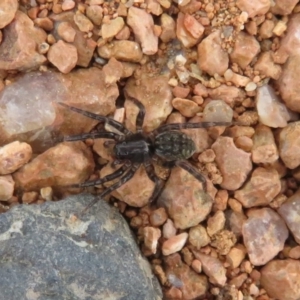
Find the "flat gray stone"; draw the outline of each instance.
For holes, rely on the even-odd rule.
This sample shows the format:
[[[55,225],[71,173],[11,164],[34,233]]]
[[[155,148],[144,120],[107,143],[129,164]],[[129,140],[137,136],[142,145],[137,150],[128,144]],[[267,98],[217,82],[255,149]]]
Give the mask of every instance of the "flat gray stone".
[[[47,202],[42,205],[21,205],[13,207],[9,212],[0,215],[0,300],[38,299],[37,300],[83,299],[87,300],[98,299],[147,300],[162,299],[162,293],[158,282],[152,273],[149,263],[143,258],[126,222],[116,209],[109,206],[105,201],[100,201],[85,214],[77,219],[73,214],[80,213],[94,197],[90,195],[78,195],[59,202]]]

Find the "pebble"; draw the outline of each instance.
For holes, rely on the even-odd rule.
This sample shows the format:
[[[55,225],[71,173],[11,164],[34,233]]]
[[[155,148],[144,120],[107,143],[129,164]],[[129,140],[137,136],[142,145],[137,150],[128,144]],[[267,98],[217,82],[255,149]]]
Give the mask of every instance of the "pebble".
[[[279,153],[280,157],[284,163],[287,168],[293,169],[297,168],[300,164],[300,121],[296,122],[292,122],[290,123],[280,131],[279,138]]]
[[[211,100],[205,106],[203,112],[203,120],[206,122],[232,122],[233,115],[233,111],[231,107],[222,100]]]
[[[200,107],[193,101],[186,99],[178,98],[174,98],[172,101],[172,103],[173,107],[179,111],[183,116],[188,117],[193,117],[200,111]]]
[[[0,4],[0,16],[1,14],[0,22],[0,29],[1,29],[8,25],[13,19],[18,9],[18,0],[2,0]]]
[[[210,245],[215,248],[216,248],[216,251],[221,255],[227,255],[232,247],[235,245],[237,240],[235,235],[234,233],[230,231],[225,229],[218,232],[213,236],[212,236]]]
[[[300,298],[300,261],[297,260],[288,259],[284,260],[274,260],[270,262],[265,266],[261,270],[261,277],[260,281],[263,288],[265,289],[269,296],[275,298],[279,300],[296,300]]]
[[[149,217],[150,222],[152,226],[156,226],[157,227],[163,225],[167,220],[168,216],[165,209],[161,207],[162,208],[155,209],[157,210],[152,211]]]
[[[5,176],[0,176],[0,201],[6,201],[12,198],[14,191],[15,182],[14,181],[11,175],[3,175]]]
[[[211,148],[215,152],[216,156],[215,160],[222,174],[223,178],[221,185],[222,188],[230,190],[235,190],[239,188],[245,181],[250,171],[252,170],[251,155],[238,148],[234,145],[233,139],[229,137],[219,137],[216,141]]]
[[[242,225],[247,219],[241,209],[240,213],[239,211],[233,211],[226,214],[227,220],[228,218],[229,229],[234,233],[237,238],[241,236],[242,234]]]
[[[165,43],[167,43],[174,39],[176,36],[175,30],[176,24],[173,18],[167,14],[165,13],[163,13],[160,18],[160,20],[162,31],[159,37]]]
[[[22,201],[23,205],[25,203],[27,204],[32,203],[38,200],[39,195],[38,192],[34,191],[30,192],[27,192],[23,193],[22,197]]]
[[[248,208],[258,206],[267,205],[278,195],[281,190],[281,184],[279,175],[277,171],[273,168],[269,168],[257,167],[253,172],[249,181],[247,181],[243,188],[239,190],[234,192],[234,197],[241,202],[244,207]]]
[[[212,76],[216,75],[214,74],[223,75],[228,68],[229,61],[229,57],[227,53],[222,49],[221,44],[222,43],[221,36],[221,31],[217,29],[199,43],[198,48],[198,65],[201,70],[206,72]]]
[[[213,236],[214,235],[223,229],[224,229],[226,219],[223,211],[217,211],[213,216],[208,218],[207,223],[207,232],[209,236]]]
[[[186,242],[188,237],[188,233],[184,232],[180,234],[172,237],[165,241],[162,245],[162,252],[165,256],[178,252],[182,249]]]
[[[64,0],[61,7],[63,11],[66,11],[71,10],[75,7],[76,3],[72,0]]]
[[[26,143],[17,141],[10,143],[0,148],[0,174],[3,175],[9,174],[14,172],[24,165],[31,159],[32,155],[32,150],[30,145]]]
[[[133,41],[125,40],[118,40],[120,41],[115,41],[111,43],[107,43],[104,45],[97,48],[98,55],[103,58],[108,59],[112,58],[113,57],[118,60],[130,62],[139,62],[142,60],[143,54],[141,49],[138,43]]]
[[[88,5],[86,9],[86,16],[92,21],[94,25],[100,26],[102,22],[103,16],[103,8],[101,6],[95,5]]]
[[[78,58],[77,50],[75,46],[71,44],[68,44],[61,40],[58,41],[58,42],[51,46],[47,54],[47,57],[50,62],[59,69],[59,71],[65,74],[69,73],[72,69],[76,66]]]
[[[285,242],[288,237],[288,230],[284,222],[278,214],[269,208],[264,208],[260,209],[253,209],[248,212],[248,219],[244,223],[242,228],[242,232],[245,246],[246,246],[249,257],[251,263],[256,266],[260,266],[265,264],[275,257],[284,247]]]
[[[241,136],[234,139],[234,141],[235,145],[239,148],[245,151],[246,152],[251,152],[251,151],[253,147],[253,140],[250,138],[246,136]]]
[[[5,70],[27,71],[37,68],[47,61],[46,60],[45,56],[38,53],[38,45],[46,41],[47,35],[44,30],[35,27],[33,21],[24,13],[18,10],[15,14],[13,21],[3,29],[3,36],[9,36],[9,39],[3,39],[0,45],[0,69]],[[12,5],[12,13],[14,10]]]
[[[200,154],[199,154],[198,158],[199,162],[206,163],[210,163],[214,162],[216,156],[213,150],[212,149],[208,149],[204,151]]]
[[[179,12],[177,17],[176,28],[176,35],[178,39],[186,48],[190,48],[194,46],[198,43],[199,39],[192,36],[188,30],[185,25],[186,24],[188,25],[187,21],[189,20],[185,21],[185,14],[184,14],[181,12]],[[200,23],[199,24],[202,26]]]
[[[74,16],[74,21],[75,23],[78,27],[81,32],[85,32],[86,33],[92,31],[94,27],[93,23],[84,15],[81,13],[77,12]]]
[[[176,97],[180,98],[184,98],[188,97],[188,96],[190,92],[190,88],[188,87],[183,87],[178,85],[176,86],[172,89],[173,96],[174,95]]]
[[[125,90],[129,97],[137,98],[145,107],[146,113],[143,125],[143,129],[147,132],[154,130],[164,122],[165,122],[172,110],[172,93],[171,88],[168,83],[168,77],[162,75],[152,76],[144,72],[140,77],[138,86],[134,78],[129,79],[126,84]],[[126,100],[124,106],[126,111],[125,124],[128,129],[134,131],[136,130],[136,118],[138,111],[136,105],[129,100]]]
[[[143,228],[144,241],[145,245],[151,252],[151,254],[156,254],[157,251],[158,241],[161,236],[161,232],[160,229],[148,226],[147,226]]]
[[[234,86],[230,86],[222,84],[220,86],[213,89],[208,89],[208,94],[211,99],[216,100],[222,99],[224,101],[228,104],[234,104],[235,102],[239,102],[245,98],[245,94],[243,90]]]
[[[49,186],[60,186],[78,183],[82,182],[88,179],[94,168],[94,163],[91,151],[83,142],[74,142],[72,143],[61,143],[54,147],[53,147],[36,157],[13,174],[14,179],[18,188],[21,188],[26,191],[30,191]]]
[[[246,0],[237,0],[236,2],[236,6],[242,11],[244,11],[248,13],[248,17],[251,18],[262,15],[266,14],[269,10],[271,6],[271,1],[269,0],[254,0],[250,2]]]
[[[74,42],[76,34],[76,31],[69,22],[62,22],[58,24],[57,28],[57,32],[60,37],[66,42],[70,43]]]
[[[278,149],[277,148],[272,130],[268,127],[264,125],[260,124],[256,127],[255,133],[253,137],[252,158],[253,162],[258,164],[261,163],[265,164],[268,163],[274,163],[279,157]]]
[[[201,183],[186,171],[178,167],[172,169],[171,174],[159,199],[159,204],[166,208],[169,216],[174,222],[176,228],[182,229],[186,229],[196,225],[205,219],[210,212],[212,207],[212,200],[211,196],[203,192]]]
[[[288,256],[293,259],[297,259],[297,261],[300,257],[300,246],[295,246],[297,247],[294,247],[289,251]]]
[[[154,24],[153,17],[148,13],[144,10],[133,6],[129,8],[127,18],[127,23],[132,29],[136,39],[138,41],[141,43],[142,50],[144,54],[151,55],[155,54],[158,49],[158,37],[154,33],[153,28],[154,30]]]
[[[172,220],[171,219],[167,219],[166,223],[163,226],[163,236],[165,239],[169,239],[174,236],[175,236],[177,231]]]
[[[195,256],[201,263],[203,271],[209,278],[209,281],[213,284],[224,286],[227,280],[226,274],[226,270],[223,266],[223,265],[219,259],[208,255],[203,254],[197,251],[193,250],[193,253]]]
[[[123,67],[122,63],[117,60],[113,57],[111,58],[110,58],[108,62],[102,69],[104,73],[105,78],[105,82],[108,86],[119,81],[123,74]]]
[[[259,73],[261,74],[274,79],[274,80],[278,80],[280,77],[282,73],[282,69],[281,65],[275,63],[274,60],[273,56],[273,52],[269,51],[267,51],[260,54],[255,64],[254,65],[254,70],[261,72]]]
[[[252,61],[257,55],[260,51],[260,45],[255,37],[246,33],[242,31],[237,35],[235,42],[232,52],[230,54],[231,62],[238,64],[242,69],[245,69]]]
[[[44,187],[40,189],[40,193],[42,198],[47,201],[52,201],[53,199],[53,191],[52,187]]]
[[[287,126],[287,123],[291,118],[290,114],[286,106],[280,99],[271,86],[267,85],[263,85],[257,89],[256,100],[256,106],[260,122],[265,125],[274,128],[283,127]]]
[[[245,257],[247,253],[246,249],[245,248],[242,244],[238,244],[232,248],[226,256],[226,260],[229,264],[232,269],[234,269],[240,266],[241,263]]]
[[[185,14],[184,17],[183,22],[184,26],[189,33],[192,37],[199,40],[202,36],[204,32],[204,28],[201,23],[198,22],[193,16],[189,14]]]
[[[286,223],[294,238],[299,245],[300,243],[300,230],[299,225],[300,203],[300,190],[296,190],[298,191],[292,196],[287,199],[281,206],[278,210],[278,212],[284,220]]]
[[[202,266],[201,262],[197,259],[194,259],[192,262],[191,266],[195,272],[200,273],[202,272]]]
[[[198,250],[204,247],[210,243],[210,238],[207,233],[206,228],[201,225],[197,225],[195,226],[190,228],[189,233],[188,242]]]
[[[122,30],[125,25],[124,21],[122,17],[118,17],[108,22],[110,23],[106,23],[102,24],[101,30],[101,34],[103,39],[107,39],[111,38],[115,36]]]

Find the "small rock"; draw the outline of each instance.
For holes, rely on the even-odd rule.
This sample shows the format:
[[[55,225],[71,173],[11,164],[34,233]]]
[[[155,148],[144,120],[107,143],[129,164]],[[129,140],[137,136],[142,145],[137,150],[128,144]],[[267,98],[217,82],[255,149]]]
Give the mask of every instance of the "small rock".
[[[220,255],[227,255],[232,247],[234,246],[237,240],[235,234],[232,232],[228,230],[222,230],[218,232],[213,236],[212,236],[210,245],[215,248]]]
[[[150,222],[152,226],[158,226],[156,227],[163,225],[167,220],[168,216],[165,209],[163,208],[159,208],[151,212],[150,217],[149,215]]]
[[[165,207],[168,212],[168,214],[174,222],[176,228],[183,229],[189,228],[198,224],[205,219],[211,210],[212,204],[212,200],[211,196],[205,193],[201,188],[202,184],[190,174],[181,168],[176,167],[172,169],[171,174],[159,199],[159,204]]]
[[[236,5],[241,11],[244,11],[248,13],[248,17],[250,18],[254,18],[253,17],[266,14],[269,10],[271,6],[271,1],[269,0],[254,0],[250,2],[246,0],[237,0]]]
[[[222,100],[211,100],[205,107],[203,113],[203,120],[206,122],[231,122],[233,117],[233,111],[229,105],[227,104]]]
[[[108,39],[113,37],[119,33],[121,31],[125,24],[123,19],[122,17],[118,17],[116,18],[109,21],[111,22],[102,24],[101,30],[101,34],[103,39]]]
[[[54,147],[39,155],[30,162],[13,174],[14,179],[17,187],[21,188],[27,191],[40,189],[41,187],[70,185],[71,184],[79,183],[87,179],[91,174],[94,167],[94,163],[92,155],[89,149],[83,142],[75,142],[69,143],[61,143]]]
[[[243,237],[244,241],[251,263],[256,266],[260,266],[265,264],[275,257],[283,248],[286,240],[288,236],[288,230],[284,222],[279,215],[269,208],[263,208],[261,209],[254,209],[249,211],[248,216],[248,220],[244,222],[242,229]]]
[[[293,196],[289,197],[287,201],[284,202],[278,210],[278,212],[284,220],[289,228],[295,239],[298,244],[300,243],[300,231],[299,224],[300,204],[300,190],[298,190]]]
[[[297,0],[286,0],[284,1],[276,1],[275,5],[271,7],[271,12],[275,15],[287,15],[291,14],[294,8],[298,2]]]
[[[161,236],[161,232],[160,229],[148,226],[147,226],[143,228],[144,242],[146,247],[150,250],[152,254],[156,254],[157,251],[158,241]]]
[[[172,103],[173,107],[179,111],[183,116],[188,117],[193,117],[197,114],[196,113],[200,111],[200,107],[193,101],[186,99],[178,98],[174,98],[172,101]]]
[[[93,30],[94,26],[92,22],[84,15],[81,13],[77,12],[74,16],[74,21],[75,23],[78,27],[81,32],[86,32],[86,33]]]
[[[18,9],[18,1],[16,0],[2,0],[0,4],[0,14],[1,18],[0,19],[0,29],[1,29],[8,25],[13,20]]]
[[[112,57],[108,62],[102,69],[104,73],[105,79],[105,83],[108,85],[110,85],[119,81],[122,76],[123,72],[123,67],[122,63],[118,61],[114,58]]]
[[[213,89],[208,89],[208,93],[210,98],[214,100],[218,100],[221,99],[227,103],[228,105],[233,104],[236,102],[241,102],[245,97],[245,95],[242,89],[232,86],[228,86],[224,84],[222,84],[218,87]]]
[[[28,204],[34,202],[38,200],[39,194],[39,193],[34,191],[32,192],[27,192],[23,193],[22,198],[22,202],[23,204],[27,203]]]
[[[278,64],[275,63],[272,54],[274,54],[270,51],[265,51],[267,52],[263,52],[259,55],[257,60],[254,66],[254,70],[256,70],[260,72],[260,74],[264,75],[271,78],[277,81],[280,77],[282,72],[282,67]]]
[[[226,256],[226,260],[229,264],[232,269],[234,269],[240,266],[241,263],[245,257],[247,252],[244,246],[240,244],[238,244],[232,248]]]
[[[129,8],[127,18],[127,23],[132,29],[136,38],[141,44],[143,53],[147,55],[152,55],[156,53],[158,49],[158,39],[153,30],[154,28],[154,22],[152,16],[144,10],[133,6]]]
[[[205,228],[201,225],[197,225],[195,226],[190,228],[189,233],[189,237],[188,239],[190,244],[196,248],[198,250],[203,247],[209,244],[210,240],[210,239]]]
[[[279,176],[276,170],[272,168],[257,167],[253,172],[249,181],[239,190],[234,193],[234,197],[241,202],[243,206],[247,208],[252,207],[258,206],[267,205],[278,195],[281,189],[281,184]]]
[[[296,300],[300,298],[300,261],[289,259],[284,260],[274,260],[270,262],[265,266],[261,270],[261,279],[260,281],[263,288],[265,289],[269,296],[275,298],[279,300]]]
[[[241,137],[237,137],[234,141],[235,145],[240,149],[244,150],[246,152],[251,152],[251,151],[253,147],[253,140],[250,138],[246,136],[239,136]]]
[[[288,254],[290,258],[295,259],[297,259],[297,261],[300,257],[300,246],[295,246],[297,247],[294,247],[290,250]]]
[[[178,235],[172,237],[165,241],[162,245],[162,252],[165,256],[178,252],[182,249],[186,242],[188,237],[188,234],[184,232]]]
[[[97,5],[88,5],[86,9],[86,16],[92,21],[94,25],[96,25],[100,26],[102,22],[103,14],[103,8],[101,6]]]
[[[223,229],[225,225],[225,221],[226,221],[224,213],[221,211],[217,211],[213,216],[208,219],[207,224],[207,233],[211,236],[215,235],[215,234]]]
[[[279,138],[279,152],[280,156],[284,163],[287,168],[293,169],[297,168],[300,164],[300,134],[299,136],[300,130],[300,123],[299,121],[297,122],[292,122],[290,123],[280,131]]]
[[[145,107],[146,113],[143,125],[143,129],[147,132],[154,130],[158,127],[165,121],[172,110],[171,100],[172,102],[172,94],[171,89],[168,83],[168,77],[163,75],[157,76],[150,76],[144,72],[139,78],[139,82],[138,86],[135,79],[129,79],[126,84],[125,89],[128,96],[139,100]],[[126,112],[126,117],[125,121],[126,127],[130,130],[135,131],[136,121],[136,117],[138,113],[138,108],[132,101],[126,100],[124,105]]]
[[[160,35],[160,39],[165,43],[167,43],[172,40],[175,39],[176,35],[175,30],[176,24],[173,18],[167,14],[165,13],[163,13],[160,18],[161,25],[162,31]]]
[[[202,36],[204,32],[204,28],[201,23],[198,22],[193,16],[189,14],[185,14],[184,16],[183,23],[185,28],[192,37],[196,39],[200,39]]]
[[[260,51],[260,45],[255,37],[246,33],[242,31],[241,31],[236,38],[233,50],[230,54],[231,61],[238,64],[242,69],[245,69],[257,55]]]
[[[172,220],[171,219],[167,219],[166,223],[163,226],[163,236],[165,239],[169,239],[174,236],[176,235],[176,231],[177,231]]]
[[[164,259],[166,267],[166,275],[171,285],[181,290],[182,294],[182,299],[193,299],[202,298],[206,295],[208,288],[208,283],[206,277],[202,275],[198,274],[194,271],[187,265],[181,261],[180,255],[178,253],[168,256]]]
[[[188,97],[188,96],[190,92],[190,88],[188,87],[183,87],[178,85],[174,87],[172,91],[173,95],[178,98],[184,98]]]
[[[211,148],[215,152],[216,156],[215,162],[216,161],[221,172],[223,176],[223,180],[221,184],[222,188],[230,190],[235,190],[239,188],[245,181],[250,171],[252,170],[251,155],[236,147],[233,142],[233,139],[228,137],[219,137],[216,141]]]
[[[256,104],[257,110],[259,117],[260,122],[265,125],[274,128],[283,127],[287,126],[287,123],[291,118],[289,111],[283,102],[282,103],[271,86],[267,85],[263,85],[257,89],[256,100]]]
[[[243,212],[233,211],[231,211],[226,214],[226,219],[228,219],[228,221],[229,229],[234,233],[237,238],[241,236],[242,234],[242,225],[247,219]]]
[[[213,284],[224,286],[227,280],[226,274],[226,270],[223,266],[221,262],[218,258],[212,257],[201,253],[197,251],[193,250],[193,253],[197,259],[201,262],[203,271],[209,278],[209,281]]]
[[[13,195],[14,191],[14,186],[15,184],[13,179],[11,175],[6,175],[4,176],[0,176],[0,201],[6,201],[10,199]]]
[[[76,66],[78,58],[77,51],[76,47],[71,44],[68,44],[61,40],[58,41],[58,42],[51,46],[48,52],[47,56],[49,61],[55,66],[64,74],[68,73]]]
[[[62,22],[58,24],[57,31],[58,35],[66,42],[72,43],[73,42],[74,42],[76,34],[76,31],[69,22]]]
[[[115,41],[111,43],[107,43],[103,46],[99,46],[97,50],[100,57],[102,57],[106,59],[111,59],[109,58],[113,57],[118,60],[132,62],[139,62],[142,60],[143,54],[141,49],[138,43],[133,41],[125,40],[121,40],[119,41]]]
[[[253,162],[258,164],[261,163],[266,164],[275,162],[279,157],[278,151],[273,134],[272,130],[268,127],[264,125],[260,124],[256,127],[256,129],[255,133],[253,137],[252,158]]]
[[[15,141],[0,148],[0,174],[3,175],[9,174],[14,172],[28,162],[31,158],[32,154],[32,150],[30,145],[26,143],[18,142],[20,141]]]
[[[202,40],[198,47],[198,65],[200,69],[206,72],[213,77],[215,74],[223,75],[228,68],[229,60],[228,54],[222,49],[221,44],[222,43],[221,36],[221,30],[213,31],[209,36]]]
[[[35,27],[33,21],[25,14],[19,10],[15,13],[12,6],[12,12],[15,16],[12,22],[3,29],[3,36],[11,38],[5,38],[0,45],[0,69],[7,70],[13,70],[26,71],[36,69],[43,64],[46,60],[45,56],[38,53],[39,45],[45,42],[47,37],[46,33],[41,29]],[[1,21],[3,16],[0,9]],[[4,1],[8,3],[8,0]]]

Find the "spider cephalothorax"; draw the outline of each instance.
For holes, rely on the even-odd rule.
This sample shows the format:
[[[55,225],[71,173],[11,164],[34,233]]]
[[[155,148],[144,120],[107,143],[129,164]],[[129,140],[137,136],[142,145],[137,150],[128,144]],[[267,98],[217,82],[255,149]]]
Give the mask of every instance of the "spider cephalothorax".
[[[206,191],[206,179],[200,172],[187,161],[194,153],[196,149],[194,142],[187,134],[179,131],[180,129],[197,128],[206,128],[214,126],[227,126],[232,124],[229,122],[212,122],[190,123],[180,123],[166,124],[149,133],[145,133],[142,129],[145,113],[145,109],[142,103],[134,98],[128,98],[138,106],[139,110],[136,121],[137,133],[131,132],[120,123],[110,118],[89,112],[61,103],[59,104],[85,116],[108,124],[118,130],[121,134],[105,131],[100,131],[96,132],[64,137],[64,141],[71,141],[84,140],[90,138],[106,138],[114,141],[113,152],[116,160],[115,164],[122,164],[122,166],[114,172],[100,179],[79,184],[73,185],[71,187],[85,187],[97,185],[113,180],[120,177],[119,181],[107,188],[99,195],[95,199],[86,209],[92,206],[99,200],[121,186],[131,179],[138,168],[143,164],[149,177],[155,184],[154,190],[149,200],[151,204],[157,199],[162,190],[164,182],[154,173],[153,161],[157,158],[165,162],[163,165],[169,168],[175,166],[179,166],[187,171],[203,184],[204,191]]]

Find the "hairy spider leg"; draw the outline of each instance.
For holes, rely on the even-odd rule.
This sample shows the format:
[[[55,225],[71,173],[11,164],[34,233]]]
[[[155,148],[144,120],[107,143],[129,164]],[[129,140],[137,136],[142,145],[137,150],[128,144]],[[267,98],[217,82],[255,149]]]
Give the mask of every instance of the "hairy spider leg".
[[[80,188],[94,186],[102,184],[106,182],[111,181],[119,177],[124,174],[124,172],[128,170],[131,166],[131,162],[127,161],[129,162],[126,162],[118,169],[114,172],[105,176],[105,177],[94,180],[87,181],[82,183],[69,185],[63,187],[76,188]]]
[[[232,122],[199,122],[197,123],[172,123],[163,125],[152,131],[151,134],[155,136],[160,133],[167,131],[177,130],[186,129],[206,128],[217,126],[229,126],[233,124]]]
[[[124,125],[119,122],[107,117],[99,115],[80,109],[66,104],[61,102],[58,102],[56,103],[64,107],[68,108],[73,111],[83,115],[92,119],[99,120],[97,121],[104,122],[118,130],[126,135],[132,134],[132,132],[126,128],[125,129]]]
[[[125,92],[125,97],[129,100],[133,102],[138,108],[139,110],[136,120],[136,124],[137,132],[142,132],[142,128],[146,111],[144,106],[140,101],[135,98],[130,96]]]
[[[128,172],[120,178],[120,180],[106,189],[100,194],[96,196],[94,200],[90,203],[88,205],[81,213],[81,215],[82,215],[95,204],[102,198],[106,196],[123,185],[131,179],[134,175],[138,168],[139,168],[140,164],[132,164],[132,165]]]
[[[161,193],[165,183],[165,181],[164,181],[158,177],[155,173],[154,168],[152,164],[150,159],[149,159],[143,163],[147,174],[150,180],[152,180],[155,184],[155,186],[152,194],[149,200],[150,205],[154,205],[155,204],[157,199]]]
[[[183,161],[185,160],[181,161],[175,161],[174,164],[175,165],[179,167],[180,167],[188,172],[193,176],[199,181],[202,183],[204,193],[205,192],[207,192],[207,184],[206,177],[202,174],[187,161]]]
[[[76,135],[66,136],[61,139],[64,141],[76,141],[90,139],[105,138],[112,139],[116,141],[122,141],[124,138],[125,137],[112,132],[108,132],[102,131],[104,132],[100,132],[86,133]]]

